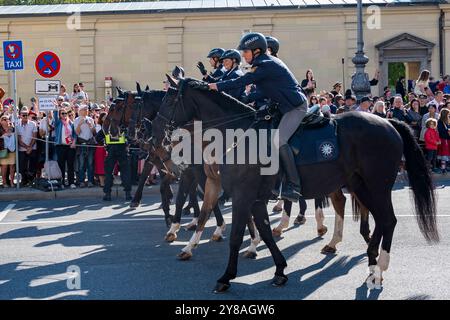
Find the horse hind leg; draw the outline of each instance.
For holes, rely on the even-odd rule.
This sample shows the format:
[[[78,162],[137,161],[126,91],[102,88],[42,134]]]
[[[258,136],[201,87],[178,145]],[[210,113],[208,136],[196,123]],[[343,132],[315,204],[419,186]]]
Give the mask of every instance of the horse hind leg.
[[[257,251],[256,249],[259,244],[261,240],[259,233],[254,222],[254,220],[250,215],[247,225],[250,234],[251,240],[250,245],[249,247],[243,255],[243,257],[250,259],[255,259],[257,256]]]
[[[284,200],[282,214],[281,219],[279,223],[272,231],[273,236],[276,237],[280,237],[283,232],[283,231],[289,227],[289,222],[291,214],[292,204],[292,202],[288,200]]]
[[[363,206],[361,206],[361,212],[360,229],[360,233],[364,239],[367,244],[369,244],[371,239],[370,234],[369,215],[369,210]]]
[[[328,199],[327,197],[322,197],[324,198],[319,198],[315,199],[315,217],[317,225],[317,231],[318,237],[322,237],[327,233],[328,229],[323,223],[324,221],[324,217],[323,208],[329,206]]]
[[[322,254],[335,254],[337,250],[336,245],[342,241],[343,235],[343,230],[345,207],[346,199],[341,189],[340,189],[330,195],[331,200],[335,211],[335,222],[333,236],[331,240],[321,251]]]

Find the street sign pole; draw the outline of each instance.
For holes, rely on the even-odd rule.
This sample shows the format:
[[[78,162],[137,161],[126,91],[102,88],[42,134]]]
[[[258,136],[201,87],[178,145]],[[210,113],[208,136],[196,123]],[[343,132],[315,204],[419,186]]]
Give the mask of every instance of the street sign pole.
[[[17,97],[16,76],[16,70],[12,70],[13,93],[14,99],[14,115],[15,121],[14,126],[16,127],[18,124],[20,120],[19,117],[20,110],[18,110],[17,101]],[[19,168],[19,144],[18,139],[17,128],[15,128],[14,132],[15,136],[16,146],[16,177],[16,187],[18,191],[20,189]],[[13,181],[10,182],[13,183]]]

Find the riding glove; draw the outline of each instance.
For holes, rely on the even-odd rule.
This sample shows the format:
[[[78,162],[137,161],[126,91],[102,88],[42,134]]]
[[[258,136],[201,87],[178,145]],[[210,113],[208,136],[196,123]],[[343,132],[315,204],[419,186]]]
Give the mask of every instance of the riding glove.
[[[205,76],[207,73],[207,71],[203,63],[202,62],[198,62],[197,67],[200,71],[203,76]]]

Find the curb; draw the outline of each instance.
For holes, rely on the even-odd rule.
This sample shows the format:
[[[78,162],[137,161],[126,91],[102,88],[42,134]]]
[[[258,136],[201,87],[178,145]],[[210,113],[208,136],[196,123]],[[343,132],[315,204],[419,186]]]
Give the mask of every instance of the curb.
[[[68,189],[59,191],[47,192],[30,188],[22,189],[19,191],[0,191],[0,202],[5,201],[15,201],[19,200],[28,201],[62,199],[83,199],[90,198],[88,199],[96,198],[101,199],[104,194],[102,188],[98,187],[92,188]],[[125,198],[125,193],[122,187],[114,184],[111,194],[113,200],[116,199]],[[159,194],[159,185],[143,188],[143,196],[148,195],[154,195]],[[136,186],[133,186],[132,193],[136,190]]]

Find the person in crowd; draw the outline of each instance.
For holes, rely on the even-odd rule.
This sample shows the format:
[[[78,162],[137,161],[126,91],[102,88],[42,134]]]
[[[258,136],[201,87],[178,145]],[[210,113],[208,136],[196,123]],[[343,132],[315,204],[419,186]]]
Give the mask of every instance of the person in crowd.
[[[437,108],[435,104],[430,102],[430,103],[427,104],[428,112],[424,115],[422,116],[421,131],[419,139],[420,142],[424,142],[424,136],[426,128],[426,121],[431,118],[437,120],[439,119],[439,115],[437,112]]]
[[[426,95],[422,94],[420,95],[419,96],[419,112],[421,115],[422,116],[428,113],[428,97]]]
[[[55,127],[55,149],[56,151],[58,164],[62,174],[63,185],[67,167],[67,186],[72,189],[76,189],[75,180],[74,166],[76,154],[76,134],[73,122],[68,116],[68,109],[65,107],[67,103],[64,103],[61,108],[53,111],[53,115]]]
[[[15,141],[14,128],[9,115],[2,115],[0,118],[0,136],[4,141],[3,145],[6,150],[6,156],[0,159],[0,163],[2,176],[3,186],[5,188],[14,187],[14,181],[16,158],[15,149],[16,151],[16,145]]]
[[[330,108],[330,113],[332,114],[336,114],[337,108],[337,106],[333,103],[334,99],[334,95],[333,94],[329,92],[326,92],[325,91],[324,96],[326,99],[326,103]]]
[[[36,123],[28,119],[29,115],[29,111],[28,107],[24,106],[20,111],[20,119],[16,127],[17,132],[18,136],[19,152],[19,171],[22,177],[21,182],[21,186],[26,186],[32,183],[34,179],[36,173],[37,155],[36,147],[37,129]]]
[[[49,148],[49,160],[56,160],[55,141],[55,126],[54,119],[52,110],[45,113],[45,117],[41,118],[39,125],[39,135],[41,139],[45,139],[48,132]],[[69,102],[64,101],[64,98],[61,96],[57,98],[56,109],[64,108],[68,108],[70,106]]]
[[[69,94],[67,93],[67,89],[65,85],[66,84],[61,84],[60,89],[59,96],[63,97],[63,101],[68,102],[70,102],[71,98]]]
[[[414,92],[409,92],[407,95],[407,102],[408,104],[413,100],[418,98],[418,94],[417,96]]]
[[[370,97],[366,96],[361,98],[359,106],[353,111],[366,112],[370,112],[370,107],[372,103],[372,99]]]
[[[434,91],[443,91],[444,93],[444,89],[447,84],[450,80],[450,76],[445,74],[440,82],[439,80],[436,86],[436,90]]]
[[[437,152],[439,144],[441,144],[438,131],[436,129],[437,125],[437,121],[433,118],[429,118],[425,124],[426,128],[424,136],[425,144],[426,157],[429,163],[430,169],[436,172],[436,167]]]
[[[373,114],[383,118],[386,118],[386,109],[384,101],[378,100],[380,101],[375,102],[372,112]]]
[[[384,87],[384,91],[383,96],[385,100],[386,101],[390,101],[390,100],[392,96],[392,95],[391,91],[389,87]]]
[[[77,102],[78,103],[82,102],[84,100],[85,96],[83,92],[81,92],[81,89],[78,83],[75,83],[73,86],[73,91],[71,97],[71,102],[73,103]]]
[[[434,96],[434,100],[432,102],[437,106],[439,111],[443,108],[445,103],[444,96],[443,92],[441,91],[436,91],[436,92]]]
[[[319,105],[319,101],[316,95],[311,95],[309,98],[309,106],[312,107],[314,106]]]
[[[330,93],[334,95],[332,96],[342,95],[341,91],[342,89],[342,83],[340,82],[336,82],[333,86],[333,88]]]
[[[409,123],[411,122],[411,120],[403,104],[403,100],[401,96],[395,96],[394,99],[393,103],[393,107],[388,115],[388,117],[397,119],[397,120]]]
[[[81,82],[78,83],[79,87],[80,91],[79,91],[83,98],[83,102],[86,104],[89,104],[89,97],[87,93],[88,92],[85,92],[84,88],[84,84]]]
[[[313,71],[310,69],[309,68],[306,72],[306,75],[305,79],[302,80],[301,85],[302,88],[308,97],[314,94],[317,87],[317,83],[314,77]]]
[[[356,101],[357,102],[356,96],[352,95],[348,95],[345,97],[345,101],[344,110],[345,112],[350,111],[354,111],[357,107]]]
[[[406,95],[406,92],[404,82],[405,82],[405,78],[404,76],[400,76],[396,83],[396,87],[395,88],[396,94],[399,94],[403,99]]]
[[[338,108],[339,110],[339,108],[344,106],[345,102],[343,96],[339,94],[335,96],[334,101],[335,101],[334,104],[336,107],[336,113]]]
[[[68,117],[70,121],[74,122],[74,121],[76,117],[75,112],[71,109],[70,109],[66,112],[68,113]]]
[[[439,136],[441,142],[438,147],[438,155],[437,157],[439,161],[440,159],[441,173],[446,175],[447,169],[446,171],[447,163],[450,159],[450,127],[449,125],[450,121],[449,117],[450,109],[443,108],[440,113],[440,117],[439,118],[437,128]]]
[[[97,147],[95,148],[94,161],[94,168],[95,166],[94,174],[98,177],[99,185],[103,188],[105,184],[105,161],[107,153],[106,152],[106,148],[104,147],[105,141],[105,137],[104,132],[102,128],[103,123],[106,118],[107,114],[106,112],[102,112],[99,116],[97,123],[96,130],[96,137]]]
[[[418,140],[420,135],[421,129],[421,125],[422,115],[421,117],[419,108],[420,104],[419,100],[415,99],[412,99],[409,104],[409,108],[407,111],[408,116],[410,120],[409,124],[413,130],[416,138]]]
[[[450,75],[446,75],[444,80],[444,85],[441,91],[443,91],[445,95],[446,94],[450,94]]]
[[[78,183],[80,187],[86,186],[89,187],[94,187],[94,155],[96,142],[95,141],[94,134],[96,134],[95,122],[92,118],[88,116],[88,106],[84,104],[79,107],[79,116],[75,119],[74,124],[75,132],[77,136],[77,143],[78,179]],[[85,185],[85,178],[86,170],[88,180]]]
[[[415,94],[418,95],[422,94],[426,94],[425,88],[429,88],[429,85],[430,71],[426,70],[423,70],[420,75],[418,79],[415,84],[414,91]]]

